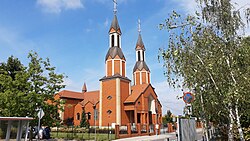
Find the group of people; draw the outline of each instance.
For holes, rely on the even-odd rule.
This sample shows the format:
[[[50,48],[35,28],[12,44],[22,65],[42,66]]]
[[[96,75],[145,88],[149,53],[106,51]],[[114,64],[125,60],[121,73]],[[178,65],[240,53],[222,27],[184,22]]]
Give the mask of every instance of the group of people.
[[[50,139],[51,138],[50,134],[51,130],[50,127],[44,127],[46,128],[40,127],[39,129],[36,127],[32,128],[32,129],[33,130],[29,130],[29,137],[30,137],[38,139]],[[31,132],[32,131],[32,134]]]

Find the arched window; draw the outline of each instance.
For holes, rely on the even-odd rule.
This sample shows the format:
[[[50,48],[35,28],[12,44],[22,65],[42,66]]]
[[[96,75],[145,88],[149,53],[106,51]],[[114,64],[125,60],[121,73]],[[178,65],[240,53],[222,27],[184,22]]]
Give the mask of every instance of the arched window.
[[[109,100],[113,99],[111,98],[113,97],[109,95],[107,98]]]
[[[80,120],[80,113],[77,113],[77,120]]]
[[[117,35],[117,46],[120,47],[120,44],[119,35]]]
[[[86,119],[90,120],[91,118],[91,113],[89,111],[87,114],[88,118]]]
[[[112,112],[111,110],[108,110],[107,113],[108,114],[110,115]]]
[[[114,47],[114,35],[112,35],[111,38],[111,47]]]
[[[138,51],[138,61],[141,61],[140,51]]]

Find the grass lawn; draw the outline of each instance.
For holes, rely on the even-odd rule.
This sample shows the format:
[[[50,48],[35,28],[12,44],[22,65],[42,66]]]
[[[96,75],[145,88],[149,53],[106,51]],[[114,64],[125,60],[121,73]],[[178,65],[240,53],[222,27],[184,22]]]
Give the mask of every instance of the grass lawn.
[[[58,132],[59,133],[55,132],[51,132],[51,138],[56,139],[54,138],[61,139],[69,139],[84,140],[94,140],[95,138],[95,134],[93,133],[74,133],[70,132],[72,133]],[[115,135],[113,134],[109,134],[109,140],[108,138],[108,134],[98,133],[96,133],[96,138],[98,141],[111,140],[115,139]]]

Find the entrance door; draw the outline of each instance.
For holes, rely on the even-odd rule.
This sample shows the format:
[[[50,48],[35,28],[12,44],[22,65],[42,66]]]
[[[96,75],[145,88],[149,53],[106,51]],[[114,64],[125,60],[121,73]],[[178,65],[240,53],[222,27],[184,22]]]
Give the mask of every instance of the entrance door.
[[[141,123],[141,114],[139,113],[137,113],[137,123]]]
[[[149,119],[149,124],[152,124],[152,111],[149,111],[149,115],[148,113]]]

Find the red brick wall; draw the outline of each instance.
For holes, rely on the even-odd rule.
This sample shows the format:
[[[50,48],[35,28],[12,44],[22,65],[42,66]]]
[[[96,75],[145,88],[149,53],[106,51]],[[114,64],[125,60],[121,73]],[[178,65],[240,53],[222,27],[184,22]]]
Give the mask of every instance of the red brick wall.
[[[85,105],[84,110],[85,108],[85,111],[86,115],[89,111],[91,116],[90,115],[90,119],[88,119],[88,121],[90,125],[90,126],[94,126],[94,125],[98,126],[99,124],[99,119],[98,121],[99,117],[99,113],[98,115],[97,119],[98,118],[95,122],[97,123],[94,123],[94,111],[93,104],[89,102]],[[97,104],[96,107],[97,110],[99,110],[99,104]]]
[[[74,125],[79,126],[82,118],[82,114],[83,110],[82,105],[78,103],[75,107],[74,110],[74,114],[75,112],[74,117]],[[77,113],[81,114],[80,115],[80,119],[78,121],[77,117]]]
[[[114,74],[120,74],[120,60],[114,60]]]
[[[142,73],[142,84],[146,84],[146,72],[142,72],[141,75]]]
[[[126,99],[129,95],[129,91],[130,83],[127,81],[121,80],[120,82],[120,86],[121,94],[120,92],[121,98],[121,125],[127,125],[128,122],[129,124],[129,115],[127,115],[124,109],[124,104],[123,104]]]
[[[123,60],[122,65],[122,76],[125,77],[125,70],[126,72],[125,67],[125,62]]]
[[[111,60],[106,62],[107,64],[107,75],[110,76],[112,75],[112,61]]]
[[[115,123],[116,121],[116,79],[110,79],[112,80],[107,80],[102,82],[102,126],[107,126],[108,124]],[[108,114],[107,111],[110,110],[113,112],[110,114]],[[108,96],[112,96],[112,99],[107,99]]]

